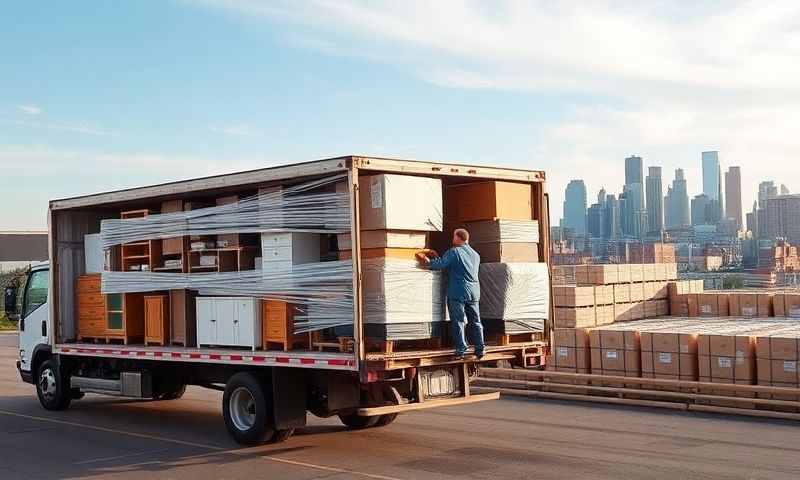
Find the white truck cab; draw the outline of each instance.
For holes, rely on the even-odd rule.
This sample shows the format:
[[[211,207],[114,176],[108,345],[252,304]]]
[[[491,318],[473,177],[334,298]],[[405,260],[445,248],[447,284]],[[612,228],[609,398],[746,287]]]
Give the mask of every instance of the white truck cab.
[[[25,276],[22,284],[18,287],[7,287],[5,294],[5,308],[8,317],[18,322],[19,343],[19,358],[17,362],[18,369],[23,380],[28,383],[34,383],[34,378],[41,363],[50,358],[51,347],[50,343],[49,307],[48,303],[49,291],[49,262],[42,262],[32,266]]]

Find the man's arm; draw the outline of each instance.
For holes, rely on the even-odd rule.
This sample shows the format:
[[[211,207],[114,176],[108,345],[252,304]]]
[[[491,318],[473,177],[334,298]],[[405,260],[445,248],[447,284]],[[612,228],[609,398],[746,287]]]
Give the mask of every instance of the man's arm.
[[[453,249],[449,249],[442,257],[432,258],[434,259],[429,259],[428,267],[432,270],[442,270],[446,269],[450,267],[455,257],[455,253]]]

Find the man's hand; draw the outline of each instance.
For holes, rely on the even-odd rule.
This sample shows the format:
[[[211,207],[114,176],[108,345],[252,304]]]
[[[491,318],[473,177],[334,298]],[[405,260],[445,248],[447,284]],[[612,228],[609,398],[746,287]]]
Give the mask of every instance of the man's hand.
[[[430,264],[430,260],[427,255],[426,252],[420,251],[422,252],[418,252],[414,255],[419,263],[426,266]]]

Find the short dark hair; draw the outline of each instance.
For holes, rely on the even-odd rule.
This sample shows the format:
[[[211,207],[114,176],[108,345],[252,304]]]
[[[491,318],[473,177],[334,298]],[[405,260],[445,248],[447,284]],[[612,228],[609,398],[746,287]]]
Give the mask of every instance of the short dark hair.
[[[455,235],[463,241],[465,242],[469,242],[469,233],[466,229],[462,228],[459,228],[454,231],[454,235]]]

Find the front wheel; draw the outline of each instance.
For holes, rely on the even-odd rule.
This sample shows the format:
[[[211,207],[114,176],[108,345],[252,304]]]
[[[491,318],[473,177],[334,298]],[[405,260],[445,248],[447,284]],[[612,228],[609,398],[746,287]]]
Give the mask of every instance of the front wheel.
[[[355,414],[346,414],[348,415],[339,414],[339,419],[343,424],[351,429],[356,430],[370,428],[376,426],[381,417],[380,415],[372,416],[362,416]]]
[[[51,410],[55,411],[67,409],[69,407],[72,397],[72,390],[67,386],[68,377],[62,374],[56,362],[51,359],[42,363],[38,369],[36,387],[37,391],[37,395],[42,406],[47,410]]]

